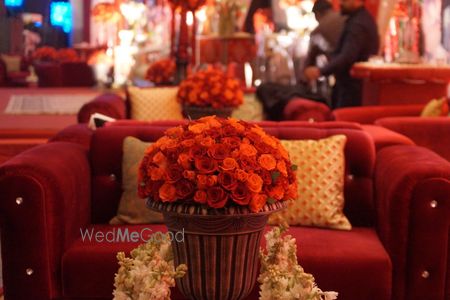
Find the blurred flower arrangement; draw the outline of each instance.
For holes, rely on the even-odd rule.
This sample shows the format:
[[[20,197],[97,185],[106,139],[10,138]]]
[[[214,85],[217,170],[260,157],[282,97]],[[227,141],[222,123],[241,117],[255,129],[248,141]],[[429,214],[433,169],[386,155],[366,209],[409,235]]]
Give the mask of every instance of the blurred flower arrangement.
[[[124,252],[118,252],[117,257],[120,266],[118,271],[115,276],[115,280],[114,285],[115,289],[113,293],[115,300],[133,300],[148,299],[163,300],[170,299],[170,288],[175,286],[175,278],[179,278],[184,276],[187,270],[187,266],[183,264],[174,268],[173,252],[171,246],[170,238],[167,234],[158,238],[150,238],[148,242],[139,246],[135,249],[131,251],[131,258],[126,257]]]
[[[52,47],[44,46],[45,47],[41,47],[35,50],[32,56],[33,58],[33,60],[46,61],[55,61],[57,57],[57,53],[56,49]]]
[[[204,107],[222,108],[227,107],[237,107],[243,103],[243,93],[238,80],[230,77],[220,70],[209,68],[209,69],[200,71],[189,76],[185,80],[181,82],[177,96],[179,102],[185,105]]]
[[[213,208],[220,208],[238,205],[243,206],[248,206],[252,212],[259,212],[265,204],[292,199],[296,197],[296,176],[294,172],[296,166],[291,165],[288,152],[284,149],[278,139],[267,134],[258,126],[231,118],[225,119],[210,116],[167,130],[164,135],[147,149],[139,168],[139,196],[143,198],[150,197],[153,201],[172,202],[179,202],[204,205]]]
[[[35,61],[59,62],[74,62],[79,61],[79,57],[75,50],[70,48],[65,48],[57,50],[52,47],[45,46],[39,48],[35,50],[32,56]]]
[[[280,7],[285,8],[292,6],[297,6],[303,1],[301,0],[280,0],[279,3]]]
[[[146,79],[156,84],[168,84],[173,82],[175,73],[176,65],[173,59],[168,58],[164,59],[158,60],[151,64],[148,69],[146,75]]]
[[[117,22],[120,18],[120,15],[118,7],[113,3],[106,3],[102,2],[97,4],[92,8],[91,15],[96,22],[106,23],[110,22],[113,23]]]
[[[282,236],[287,231],[287,227],[282,226],[275,227],[265,235],[266,241],[266,253],[261,249],[260,253],[261,265],[261,272],[257,280],[261,284],[260,289],[260,300],[292,300],[296,299],[321,300],[330,300],[337,299],[338,292],[322,292],[316,285],[313,275],[304,272],[303,268],[297,263],[297,251],[296,240],[289,235]]]

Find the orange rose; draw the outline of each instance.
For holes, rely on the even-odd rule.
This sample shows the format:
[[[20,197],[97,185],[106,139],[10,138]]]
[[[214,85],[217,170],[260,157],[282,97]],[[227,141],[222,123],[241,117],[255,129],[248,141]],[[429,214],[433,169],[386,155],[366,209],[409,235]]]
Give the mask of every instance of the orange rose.
[[[283,160],[279,160],[277,163],[277,170],[282,174],[285,176],[289,175],[287,174],[287,170],[285,162]]]
[[[277,165],[276,162],[275,158],[271,155],[269,154],[263,154],[258,158],[258,162],[260,166],[264,169],[271,171],[271,170],[275,169],[276,165]]]
[[[254,156],[258,153],[257,152],[256,148],[251,145],[247,144],[241,144],[240,147],[240,154],[246,156]]]
[[[210,137],[205,137],[201,139],[200,142],[201,145],[206,147],[210,147],[214,145],[215,141]]]
[[[209,129],[209,125],[208,125],[204,123],[195,123],[197,124],[189,125],[189,130],[196,134],[199,134],[208,129]]]
[[[163,202],[172,202],[176,200],[176,187],[169,183],[164,183],[159,189],[159,196]]]
[[[285,149],[281,143],[279,144],[278,144],[277,148],[280,153],[282,157],[283,158],[287,160],[289,160],[289,154]]]
[[[243,182],[247,181],[249,175],[248,174],[248,173],[241,169],[237,169],[235,172],[236,179],[239,181]]]
[[[178,157],[177,162],[179,164],[185,169],[187,170],[191,169],[191,164],[192,160],[190,156],[189,155],[185,153],[181,153]]]
[[[266,203],[267,199],[267,196],[264,194],[255,194],[252,198],[249,205],[251,211],[257,213],[255,212],[259,212]]]
[[[183,172],[183,177],[190,180],[194,181],[196,177],[196,173],[195,171],[185,170]]]
[[[284,188],[281,186],[277,185],[268,191],[269,196],[274,199],[279,200],[283,199],[284,195]]]
[[[238,163],[237,162],[234,158],[228,158],[230,157],[223,159],[221,169],[226,170],[226,171],[233,170],[238,167]]]
[[[207,200],[207,193],[203,190],[197,190],[195,193],[194,197],[194,201],[203,204],[205,204]]]
[[[163,153],[161,152],[157,152],[153,157],[153,162],[158,165],[160,166],[164,165],[167,161],[167,159]]]
[[[182,135],[184,131],[182,127],[180,126],[176,126],[178,127],[171,128],[167,130],[166,129],[166,134],[172,138],[180,138]]]
[[[271,136],[267,135],[266,135],[262,137],[262,141],[267,144],[273,148],[277,149],[277,143]]]
[[[238,182],[237,181],[233,173],[231,172],[226,172],[226,171],[219,174],[218,179],[219,184],[223,186],[226,190],[232,190],[236,187]]]
[[[262,181],[261,177],[256,174],[252,173],[254,174],[250,174],[247,180],[247,186],[249,190],[255,193],[257,193],[261,192],[263,184],[263,179]]]
[[[150,171],[150,176],[151,180],[158,181],[156,180],[161,180],[165,179],[166,172],[161,168],[151,168]]]
[[[193,139],[185,139],[187,140],[183,140],[181,143],[182,146],[188,148],[192,147],[195,143],[195,140]]]
[[[234,99],[233,98],[234,94],[233,93],[231,90],[227,89],[226,89],[224,93],[224,97],[228,100]]]
[[[198,121],[201,122],[208,124],[211,128],[218,128],[222,127],[222,124],[214,117],[216,116],[207,116],[199,119]]]

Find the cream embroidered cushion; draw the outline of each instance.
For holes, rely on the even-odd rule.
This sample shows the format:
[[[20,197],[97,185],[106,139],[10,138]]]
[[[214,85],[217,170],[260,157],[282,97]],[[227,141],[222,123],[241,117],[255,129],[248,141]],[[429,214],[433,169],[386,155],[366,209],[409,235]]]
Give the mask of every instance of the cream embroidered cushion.
[[[15,56],[11,55],[1,54],[1,58],[4,62],[6,66],[7,72],[18,72],[20,71],[21,63],[21,57],[19,56]]]
[[[163,87],[147,88],[143,89],[135,87],[129,87],[128,93],[129,92],[131,108],[131,118],[137,120],[145,120],[149,121],[156,120],[178,120],[183,119],[181,105],[177,102],[176,98],[178,87]]]
[[[153,211],[147,208],[145,200],[140,198],[137,193],[138,181],[138,169],[140,162],[144,155],[145,151],[151,144],[143,142],[136,138],[132,137],[125,137],[123,144],[122,177],[122,187],[123,193],[119,205],[117,215],[110,220],[110,224],[131,224],[154,223],[161,223],[163,219],[161,214]]]
[[[344,196],[343,192],[344,186],[345,159],[344,152],[346,141],[346,135],[337,135],[319,140],[282,140],[281,143],[289,153],[292,163],[297,165],[298,195],[297,199],[289,202],[287,209],[271,215],[268,223],[275,224],[286,222],[290,225],[299,225],[323,227],[336,229],[351,230],[351,225],[347,218],[343,213],[344,201]]]

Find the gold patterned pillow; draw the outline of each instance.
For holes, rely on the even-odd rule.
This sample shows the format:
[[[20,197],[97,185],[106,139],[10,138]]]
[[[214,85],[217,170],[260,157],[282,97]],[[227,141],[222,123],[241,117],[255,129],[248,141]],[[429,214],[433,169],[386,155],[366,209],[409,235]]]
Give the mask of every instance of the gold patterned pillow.
[[[299,225],[323,227],[336,229],[347,230],[351,230],[351,225],[347,218],[343,213],[344,201],[344,196],[343,192],[344,186],[345,159],[344,152],[346,141],[346,135],[336,135],[320,140],[282,140],[281,143],[289,153],[292,163],[297,165],[298,195],[297,199],[288,203],[288,207],[283,211],[270,215],[269,224],[278,224],[286,222],[290,225]]]
[[[138,183],[138,169],[140,162],[144,155],[145,151],[152,143],[146,143],[134,137],[125,137],[123,144],[122,177],[122,187],[123,193],[119,205],[117,215],[110,220],[110,224],[131,224],[154,223],[162,223],[162,215],[147,208],[146,205],[145,200],[140,198],[137,193]]]
[[[148,121],[161,120],[178,120],[183,119],[181,105],[177,102],[176,98],[178,87],[159,87],[142,89],[135,87],[129,87],[129,92],[131,108],[131,118],[137,120],[144,120]]]

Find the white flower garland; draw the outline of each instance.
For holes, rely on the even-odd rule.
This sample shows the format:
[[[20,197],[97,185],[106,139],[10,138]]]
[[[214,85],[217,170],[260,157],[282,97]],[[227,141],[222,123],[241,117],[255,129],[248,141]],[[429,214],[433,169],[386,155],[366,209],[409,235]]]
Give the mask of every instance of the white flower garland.
[[[187,270],[187,266],[183,264],[174,269],[173,254],[171,246],[170,237],[166,234],[165,238],[150,238],[148,242],[139,246],[135,249],[131,251],[131,258],[126,257],[124,252],[118,252],[117,257],[120,266],[115,278],[114,300],[170,300],[170,287],[175,287],[175,278],[179,278],[184,276]]]
[[[265,235],[267,255],[262,249],[260,250],[261,268],[261,273],[257,280],[261,284],[260,289],[260,300],[332,300],[337,299],[337,292],[322,292],[316,285],[313,275],[304,272],[303,268],[297,263],[297,251],[296,240],[289,235],[283,236],[281,235],[287,231],[287,227],[282,226],[275,227]]]

